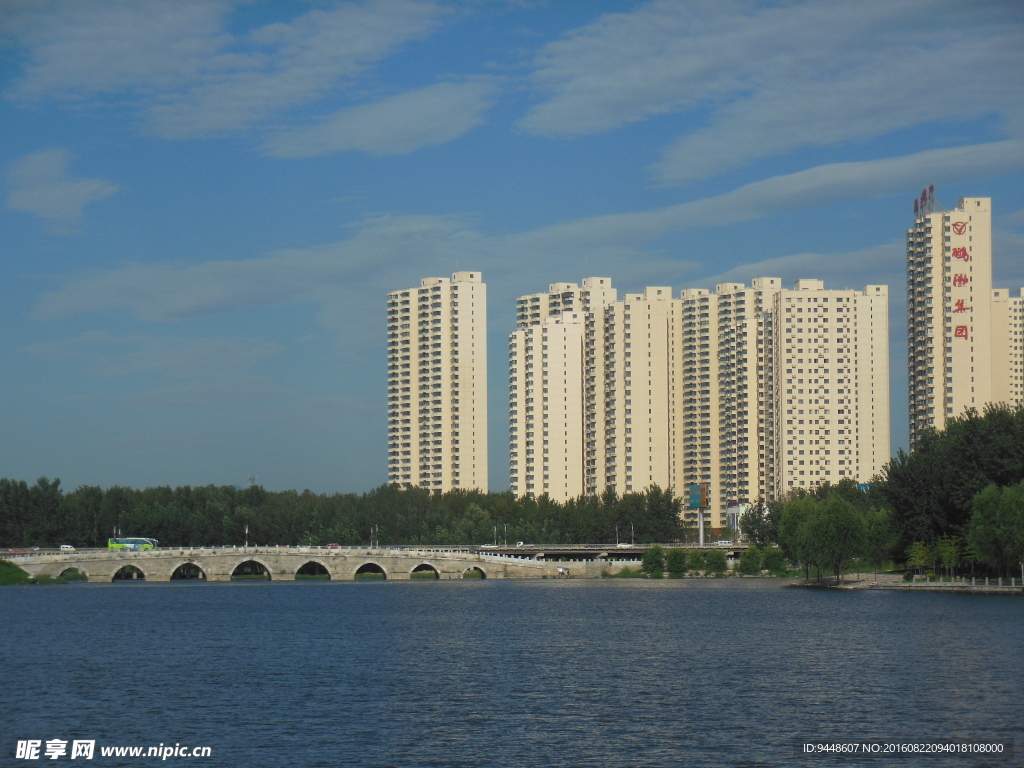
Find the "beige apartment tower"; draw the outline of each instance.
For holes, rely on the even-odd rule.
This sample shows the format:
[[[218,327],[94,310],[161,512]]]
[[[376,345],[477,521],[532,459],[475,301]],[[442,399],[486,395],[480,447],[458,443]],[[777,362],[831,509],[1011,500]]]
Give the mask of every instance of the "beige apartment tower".
[[[870,285],[863,290],[825,290],[821,280],[798,280],[793,290],[778,291],[774,299],[775,435],[774,448],[775,497],[799,488],[853,479],[863,483],[878,475],[890,456],[888,286]]]
[[[388,377],[388,483],[399,487],[418,486],[440,493],[455,489],[488,489],[487,460],[487,379],[486,287],[479,272],[459,271],[448,278],[424,278],[419,287],[389,292],[387,297]]]
[[[612,490],[619,494],[640,492],[654,484],[682,495],[688,483],[712,483],[712,527],[725,526],[730,508],[828,482],[871,479],[889,458],[888,292],[886,286],[868,286],[863,290],[826,290],[819,280],[799,280],[792,289],[784,289],[779,278],[761,277],[750,284],[722,283],[714,289],[685,289],[675,299],[669,286],[653,286],[617,301],[609,279],[588,278],[583,285],[602,289],[584,305],[576,284],[553,284],[549,293],[523,297],[518,302],[518,330],[510,336],[510,489],[518,496],[548,494],[557,501]],[[563,307],[569,297],[572,311]]]
[[[604,424],[598,402],[597,367],[600,361],[595,329],[602,321],[604,307],[615,301],[616,293],[609,278],[589,277],[578,283],[553,283],[546,292],[520,297],[517,302],[517,329],[509,336],[509,368],[510,488],[515,495],[536,497],[545,494],[562,502],[583,495],[596,465],[598,423]]]
[[[973,408],[981,412],[986,404],[994,402],[1020,403],[1022,395],[1021,320],[1021,299],[1012,297],[1007,289],[992,289],[991,197],[962,198],[955,209],[947,210],[936,201],[933,188],[927,188],[915,203],[915,225],[907,231],[908,345],[908,382],[911,449],[926,429],[942,430],[947,420]]]

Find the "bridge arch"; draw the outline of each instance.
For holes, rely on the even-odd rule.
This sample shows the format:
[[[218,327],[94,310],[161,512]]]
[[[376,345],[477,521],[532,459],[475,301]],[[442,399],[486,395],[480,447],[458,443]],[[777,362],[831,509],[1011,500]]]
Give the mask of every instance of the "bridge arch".
[[[440,579],[440,570],[430,562],[424,561],[414,567],[410,572],[410,578],[417,579]]]
[[[249,577],[254,578],[263,575],[267,581],[272,580],[273,576],[273,572],[269,565],[260,558],[253,556],[241,557],[232,565],[230,573],[230,578],[244,578]]]
[[[146,574],[138,565],[132,564],[125,564],[116,570],[112,576],[111,582],[122,581],[146,580]]]
[[[171,571],[170,580],[198,580],[207,581],[207,576],[206,571],[200,564],[191,560],[187,560],[180,563]]]
[[[88,574],[85,569],[80,566],[73,565],[63,568],[58,574],[58,578],[64,577],[68,572],[72,571],[76,571],[81,574],[88,579]]]
[[[471,566],[463,571],[462,576],[463,579],[487,579],[487,574],[480,566]]]
[[[300,565],[295,571],[296,578],[308,578],[312,579],[325,577],[329,581],[333,576],[330,569],[324,561],[318,558],[310,558]]]
[[[380,578],[384,580],[389,578],[387,571],[379,563],[369,560],[364,562],[355,569],[354,576],[355,579],[365,578],[369,579],[374,578]]]

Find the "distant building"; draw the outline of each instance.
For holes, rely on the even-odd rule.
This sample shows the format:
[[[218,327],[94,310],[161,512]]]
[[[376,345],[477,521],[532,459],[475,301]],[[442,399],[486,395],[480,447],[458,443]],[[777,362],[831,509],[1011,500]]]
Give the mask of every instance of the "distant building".
[[[864,290],[826,290],[821,280],[799,280],[793,289],[783,289],[779,278],[756,278],[751,285],[724,283],[714,290],[688,289],[673,299],[671,288],[654,286],[618,300],[609,280],[589,277],[588,305],[581,302],[582,289],[571,283],[553,284],[549,292],[518,299],[518,329],[510,337],[510,487],[517,496],[549,496],[561,500],[613,490],[617,493],[639,492],[654,484],[682,494],[687,483],[711,482],[714,528],[726,525],[730,508],[828,482],[871,479],[889,458],[888,292],[886,286],[869,286]],[[602,290],[597,299],[592,291],[598,279]],[[558,314],[551,310],[557,294]]]
[[[388,483],[398,486],[419,486],[438,492],[460,489],[487,489],[487,378],[486,287],[479,272],[460,271],[450,278],[424,278],[419,287],[393,291],[387,295],[388,373]]]
[[[907,231],[908,346],[908,369],[910,445],[912,449],[925,429],[943,429],[947,420],[972,407],[980,411],[991,402],[1022,403],[1022,296],[1012,297],[1007,289],[992,289],[991,198],[962,198],[955,209],[947,210],[935,200],[934,190],[929,187],[915,203],[915,225]]]
[[[518,496],[539,496],[545,493],[562,502],[586,494],[596,471],[599,426],[604,430],[597,396],[601,388],[596,367],[600,359],[595,329],[603,322],[603,309],[617,298],[609,278],[589,277],[580,285],[573,283],[551,283],[548,292],[520,297],[517,302],[517,330],[509,336],[510,489]]]

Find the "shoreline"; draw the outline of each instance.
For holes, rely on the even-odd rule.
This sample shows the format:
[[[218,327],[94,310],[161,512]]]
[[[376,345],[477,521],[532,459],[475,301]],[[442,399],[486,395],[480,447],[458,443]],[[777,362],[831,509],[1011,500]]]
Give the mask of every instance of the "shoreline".
[[[905,582],[902,576],[887,574],[878,576],[862,574],[862,578],[845,578],[837,584],[833,576],[817,580],[801,580],[785,586],[813,589],[874,590],[960,594],[1006,595],[1024,595],[1024,583],[1016,579],[1009,583],[1000,584],[996,583],[983,584],[967,582],[942,581],[938,582]]]

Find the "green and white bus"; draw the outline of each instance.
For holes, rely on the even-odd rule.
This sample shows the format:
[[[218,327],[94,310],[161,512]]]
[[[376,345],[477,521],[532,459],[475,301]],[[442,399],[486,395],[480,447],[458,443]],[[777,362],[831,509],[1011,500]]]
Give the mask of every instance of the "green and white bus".
[[[158,549],[159,545],[158,540],[150,538],[136,538],[112,538],[108,539],[108,550],[115,550],[138,551],[153,550]]]

